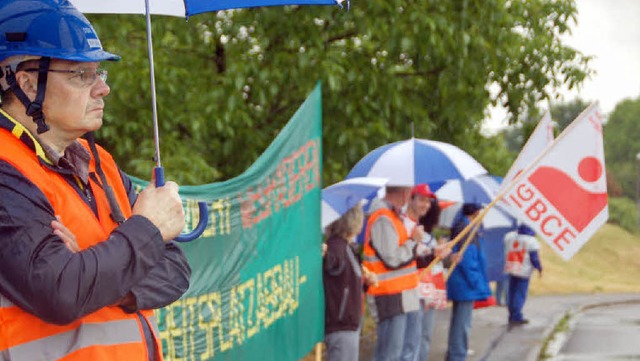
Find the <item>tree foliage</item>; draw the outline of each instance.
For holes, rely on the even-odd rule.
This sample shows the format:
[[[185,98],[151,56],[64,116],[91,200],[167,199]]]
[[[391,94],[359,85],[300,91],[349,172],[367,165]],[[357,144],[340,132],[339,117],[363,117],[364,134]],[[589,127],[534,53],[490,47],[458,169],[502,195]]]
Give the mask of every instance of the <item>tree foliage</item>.
[[[499,133],[504,137],[504,141],[509,151],[516,154],[519,153],[526,141],[532,134],[546,110],[536,107],[528,110],[526,117],[510,127],[504,129]],[[555,102],[551,103],[549,111],[550,111],[552,120],[556,123],[554,131],[556,136],[560,133],[583,111],[590,105],[579,97],[573,100],[566,102]]]
[[[618,103],[613,111],[609,116],[604,129],[605,155],[607,172],[613,175],[614,180],[620,185],[624,196],[635,200],[637,196],[637,185],[639,181],[640,173],[640,160],[636,158],[640,152],[640,144],[637,139],[640,139],[640,127],[638,126],[640,119],[640,97],[633,99],[628,99]]]
[[[560,132],[563,130],[583,111],[589,106],[589,103],[579,98],[577,98],[571,101],[559,103],[555,103],[551,105],[551,112],[552,118],[557,124],[556,130]]]
[[[629,231],[637,233],[640,231],[640,226],[638,222],[638,208],[635,202],[625,197],[611,197],[608,202],[609,208],[609,223],[616,224]]]
[[[552,97],[558,85],[576,86],[589,75],[588,58],[559,42],[576,18],[575,4],[569,0],[479,0],[439,1],[373,0],[353,3],[349,11],[334,7],[278,7],[202,14],[185,20],[154,16],[153,29],[162,157],[169,177],[187,183],[207,183],[236,176],[253,163],[299,106],[318,80],[323,84],[324,177],[327,184],[342,178],[361,157],[379,145],[415,136],[454,143],[477,157],[490,171],[499,172],[504,167],[496,140],[482,138],[479,130],[487,105],[502,102],[516,120],[541,99]],[[105,48],[122,55],[123,62],[104,65],[109,69],[112,93],[108,99],[106,125],[97,136],[114,154],[125,171],[142,178],[149,178],[153,153],[150,97],[144,19],[140,16],[91,15]],[[488,90],[491,85],[499,90],[493,97]]]

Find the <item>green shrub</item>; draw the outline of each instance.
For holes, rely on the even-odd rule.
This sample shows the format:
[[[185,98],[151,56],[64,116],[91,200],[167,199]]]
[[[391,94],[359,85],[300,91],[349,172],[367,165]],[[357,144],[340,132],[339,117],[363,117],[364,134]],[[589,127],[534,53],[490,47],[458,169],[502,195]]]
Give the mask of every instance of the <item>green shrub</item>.
[[[640,229],[638,226],[638,210],[635,201],[625,197],[614,197],[609,199],[609,218],[608,222],[611,223],[616,224],[628,231],[638,233]]]

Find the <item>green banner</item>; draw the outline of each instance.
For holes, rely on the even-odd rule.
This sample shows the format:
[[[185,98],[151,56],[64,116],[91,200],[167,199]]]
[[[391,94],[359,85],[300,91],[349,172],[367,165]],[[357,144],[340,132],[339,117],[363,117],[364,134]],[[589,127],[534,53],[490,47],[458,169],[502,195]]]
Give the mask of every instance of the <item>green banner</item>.
[[[321,179],[321,91],[318,85],[274,141],[252,166],[241,175],[228,181],[206,185],[181,187],[181,197],[186,200],[187,232],[194,228],[198,220],[196,201],[207,201],[210,214],[208,227],[201,238],[180,245],[186,254],[192,269],[190,290],[178,301],[156,312],[165,360],[246,360],[275,361],[298,360],[310,352],[315,344],[322,340],[324,332],[324,300],[321,269],[321,236],[320,221]],[[135,179],[137,185],[144,186],[144,182]]]

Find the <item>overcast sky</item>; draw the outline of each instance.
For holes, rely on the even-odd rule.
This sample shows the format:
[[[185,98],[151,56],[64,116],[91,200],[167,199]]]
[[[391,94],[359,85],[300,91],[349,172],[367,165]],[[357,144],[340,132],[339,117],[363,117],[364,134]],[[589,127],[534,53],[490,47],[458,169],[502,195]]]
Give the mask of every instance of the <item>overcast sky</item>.
[[[576,0],[578,11],[578,25],[573,27],[572,35],[566,38],[565,43],[580,51],[584,54],[594,56],[590,66],[597,72],[592,78],[584,83],[581,89],[569,91],[563,90],[563,101],[569,101],[578,97],[586,101],[599,101],[602,111],[606,114],[610,113],[618,102],[626,98],[636,98],[640,96],[640,0]],[[491,118],[486,121],[485,129],[490,133],[507,125],[505,119],[505,113],[503,109],[496,109],[491,112]]]

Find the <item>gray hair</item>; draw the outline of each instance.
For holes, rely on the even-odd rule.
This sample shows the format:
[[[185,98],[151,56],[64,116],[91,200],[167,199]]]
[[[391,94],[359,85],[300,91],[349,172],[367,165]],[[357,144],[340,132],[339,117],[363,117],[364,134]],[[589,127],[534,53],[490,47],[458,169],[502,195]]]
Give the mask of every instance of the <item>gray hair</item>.
[[[350,238],[358,234],[363,226],[364,216],[362,205],[359,203],[338,219],[329,225],[327,227],[326,233],[329,237],[334,236],[338,236],[348,240]]]

